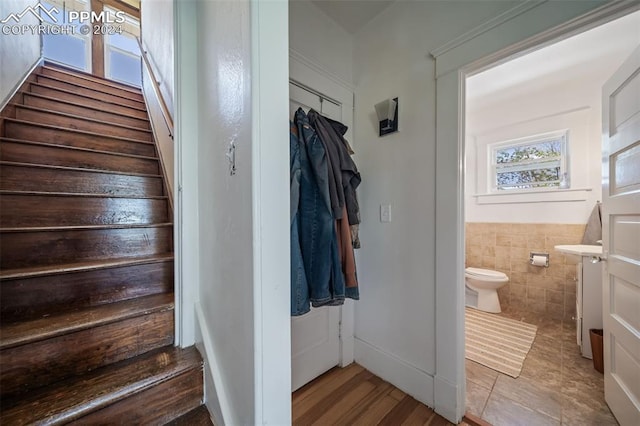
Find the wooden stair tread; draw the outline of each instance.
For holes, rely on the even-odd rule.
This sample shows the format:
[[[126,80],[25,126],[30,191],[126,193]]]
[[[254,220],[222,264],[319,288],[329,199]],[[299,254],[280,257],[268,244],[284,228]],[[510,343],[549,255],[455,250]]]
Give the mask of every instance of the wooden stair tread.
[[[34,81],[30,82],[30,84],[46,88],[51,90],[58,91],[78,96],[89,99],[94,99],[84,94],[74,92],[70,90],[65,89]],[[105,104],[110,104],[122,106],[136,110],[147,112],[145,108],[137,106],[119,104],[119,103],[101,99],[99,101]]]
[[[53,71],[71,75],[84,79],[88,81],[102,84],[119,89],[129,91],[136,94],[141,94],[142,92],[140,88],[123,83],[118,82],[97,76],[78,70],[73,70],[59,66],[45,61],[45,64],[41,67],[44,69],[48,69]]]
[[[0,350],[35,342],[62,335],[123,320],[129,318],[148,314],[154,312],[160,312],[174,309],[174,293],[166,293],[127,300],[71,312],[63,312],[49,317],[9,324],[1,324],[0,329]]]
[[[137,196],[102,193],[86,193],[64,192],[55,192],[33,191],[4,190],[0,190],[0,196],[5,195],[13,195],[36,196],[59,197],[88,198],[106,198],[129,199],[165,200],[169,197],[165,195],[153,196]]]
[[[40,73],[35,73],[36,76],[70,85],[80,88],[87,89],[100,94],[104,94],[113,96],[119,98],[144,104],[144,101],[136,98],[137,97],[128,97],[118,93],[109,92],[107,86],[102,90],[92,87],[82,85],[74,82],[61,79],[54,76],[49,75]],[[141,96],[141,92],[136,94]],[[136,93],[130,93],[133,95]]]
[[[54,232],[63,231],[86,230],[99,230],[118,229],[141,228],[156,228],[173,226],[173,223],[169,222],[164,223],[146,224],[136,224],[96,225],[61,226],[31,227],[14,227],[0,228],[0,232],[5,233],[28,232]]]
[[[86,135],[87,137],[98,136],[106,138],[119,140],[136,143],[151,145],[155,145],[153,141],[146,141],[119,136],[107,135],[99,133],[82,130],[46,124],[43,124],[30,121],[17,119],[13,118],[4,118],[4,122],[13,122],[31,126],[44,128],[69,132]]]
[[[27,163],[8,161],[0,161],[0,166],[9,166],[30,168],[49,169],[54,170],[83,172],[92,173],[111,174],[123,176],[149,177],[152,178],[160,178],[163,176],[158,174],[140,173],[119,171],[98,169],[83,168],[75,167],[51,165],[34,163]],[[144,159],[148,157],[140,157]],[[153,159],[152,157],[147,159]]]
[[[76,419],[150,388],[157,384],[194,370],[202,368],[202,359],[194,347],[183,349],[175,347],[164,347],[127,360],[91,371],[79,377],[68,379],[28,393],[4,402],[0,419],[2,424],[31,424],[37,421],[46,419],[46,424],[62,424]]]
[[[175,258],[173,254],[162,254],[149,257],[108,259],[97,261],[90,261],[61,264],[8,270],[8,269],[0,271],[0,280],[18,279],[78,272],[112,268],[124,266],[171,261]]]
[[[26,95],[44,99],[54,101],[58,103],[62,103],[76,106],[84,108],[101,112],[106,112],[112,114],[130,118],[134,118],[141,121],[149,122],[149,118],[144,118],[132,117],[122,113],[109,110],[108,108],[104,108],[104,109],[91,106],[82,105],[72,101],[61,99],[51,96],[43,95],[38,93],[28,92],[21,92]],[[32,84],[37,84],[36,82]]]
[[[192,410],[182,416],[166,424],[166,425],[171,426],[213,426],[210,414],[205,405],[202,405]]]
[[[17,109],[25,109],[40,112],[52,114],[64,117],[82,120],[88,122],[96,123],[101,124],[107,124],[110,126],[149,134],[152,135],[152,131],[148,129],[144,129],[136,127],[129,126],[117,123],[106,122],[106,121],[77,115],[34,106],[19,104],[12,104],[13,107]]]
[[[158,160],[158,157],[153,157],[133,154],[110,151],[99,150],[95,149],[56,144],[47,142],[34,141],[4,137],[0,137],[0,141],[5,141],[17,143],[21,143],[33,145],[37,145],[70,150],[79,151],[90,153],[98,153],[108,155],[150,160]],[[85,169],[88,170],[101,170],[99,169]],[[23,163],[27,165],[32,163]]]

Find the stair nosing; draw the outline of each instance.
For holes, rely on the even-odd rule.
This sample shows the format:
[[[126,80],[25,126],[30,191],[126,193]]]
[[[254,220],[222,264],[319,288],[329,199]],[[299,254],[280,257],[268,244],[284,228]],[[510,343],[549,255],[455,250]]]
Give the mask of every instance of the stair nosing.
[[[91,173],[112,174],[122,176],[142,177],[153,178],[161,178],[164,176],[157,174],[151,174],[131,172],[124,172],[110,170],[83,168],[64,166],[52,165],[36,163],[27,163],[8,161],[0,161],[0,166],[8,166],[30,168],[52,169],[66,171],[71,171]]]
[[[40,227],[14,227],[0,228],[0,233],[43,232],[79,231],[86,230],[130,229],[139,228],[161,228],[173,226],[173,222],[160,222],[162,223],[140,224],[119,224],[97,225],[84,225]]]
[[[136,94],[142,94],[142,91],[140,87],[132,86],[112,80],[111,80],[90,74],[85,73],[81,71],[73,71],[45,64],[41,68],[51,70],[55,72],[59,72],[83,79],[92,82],[106,86],[115,88],[130,92]]]
[[[103,124],[128,130],[137,131],[150,134],[153,138],[153,131],[149,129],[143,129],[122,124],[109,122],[102,120],[86,117],[79,116],[77,115],[59,111],[29,105],[19,104],[9,104],[17,108],[28,109],[34,111],[57,115],[75,119],[82,120],[93,123]]]
[[[115,389],[101,388],[97,382],[91,387],[97,391],[95,396],[89,403],[83,400],[69,401],[65,408],[60,409],[51,414],[48,421],[63,423],[75,420],[125,399],[126,397],[139,394],[155,385],[191,372],[197,369],[202,369],[204,362],[195,348],[178,349],[174,346],[165,346],[125,360],[98,368],[87,373],[89,377],[73,377],[51,385],[54,391],[61,387],[74,389],[79,383],[81,385],[88,380],[105,378],[113,374],[114,370],[128,367],[137,360],[145,361],[171,351],[191,351],[183,359],[179,359],[174,363],[167,364],[167,368],[156,372],[151,371],[149,375],[131,382],[126,381]],[[28,408],[33,400],[40,401],[47,400],[45,389],[35,390],[35,397],[28,401]],[[194,351],[197,356],[195,360],[188,359],[194,356]],[[15,409],[17,405],[6,410]]]
[[[169,261],[174,261],[175,257],[173,253],[169,253],[137,258],[116,258],[107,260],[100,262],[94,260],[90,261],[71,263],[41,266],[39,267],[9,269],[0,271],[0,281],[4,281],[33,278],[44,276],[60,275],[81,272],[115,268],[155,263],[161,263]]]
[[[136,117],[118,112],[108,110],[92,106],[88,106],[79,104],[78,103],[49,96],[27,91],[20,92],[24,95],[32,96],[48,100],[66,104],[78,107],[89,109],[100,112],[116,115],[127,118],[137,120],[144,121],[150,124],[150,120],[148,118],[144,118]]]
[[[110,93],[106,91],[86,86],[51,76],[49,76],[38,72],[34,74],[36,75],[36,81],[40,77],[60,82],[81,88],[97,92],[97,93],[104,94],[127,100],[144,104],[144,100],[133,99],[126,96],[122,96],[119,94]],[[142,93],[139,94],[142,96]]]
[[[64,192],[29,191],[15,190],[0,190],[0,196],[5,195],[34,196],[66,197],[73,198],[105,198],[128,199],[162,200],[168,200],[168,195],[148,196],[143,196],[121,195],[106,193],[86,193]]]
[[[152,295],[144,296],[92,307],[80,309],[76,311],[66,312],[57,315],[9,324],[3,324],[0,328],[2,335],[0,339],[0,350],[5,350],[81,331],[155,313],[164,312],[175,309],[174,293],[159,293]],[[30,323],[47,322],[65,317],[67,323],[76,321],[76,324],[61,324],[57,328],[39,332],[34,336],[32,331],[26,332],[22,335],[7,341],[4,337],[8,330]],[[98,314],[102,311],[113,309],[116,304],[121,310],[105,318],[100,318],[85,322],[79,322],[83,315],[94,312]],[[150,301],[148,306],[141,306],[134,310],[128,306],[141,301]],[[172,296],[170,301],[163,300],[168,298],[167,294]],[[161,303],[152,299],[163,299]]]
[[[34,122],[26,120],[19,119],[7,117],[4,117],[5,122],[9,121],[32,126],[49,128],[62,131],[66,131],[76,133],[92,136],[97,136],[106,138],[113,139],[121,140],[127,142],[138,143],[155,146],[155,143],[152,141],[145,141],[137,139],[128,138],[120,136],[106,135],[99,133],[76,129],[57,126],[53,125]]]
[[[159,161],[158,157],[152,157],[134,154],[123,153],[111,151],[106,151],[88,148],[79,147],[67,145],[61,145],[52,143],[35,141],[5,137],[0,137],[0,140],[4,140],[16,143],[21,143],[35,145],[43,145],[48,147],[64,149],[68,149],[86,152],[91,153],[97,153],[102,154],[119,156],[140,159],[148,160]],[[103,170],[101,169],[94,169],[97,170]],[[93,169],[87,169],[90,170],[95,170]]]
[[[119,106],[145,112],[148,115],[147,109],[129,105],[125,105],[120,103],[110,101],[101,99],[96,99],[86,95],[78,93],[65,89],[52,86],[34,81],[30,81],[27,83],[47,88],[48,89],[55,90],[82,97],[85,98],[108,104],[118,105]],[[30,90],[28,93],[32,93]]]

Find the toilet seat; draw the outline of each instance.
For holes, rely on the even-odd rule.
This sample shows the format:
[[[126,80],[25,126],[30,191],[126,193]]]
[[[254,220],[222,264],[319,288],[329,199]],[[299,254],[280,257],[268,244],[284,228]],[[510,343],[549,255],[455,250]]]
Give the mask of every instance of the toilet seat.
[[[470,267],[465,268],[465,274],[470,277],[479,279],[484,281],[493,282],[499,282],[508,281],[508,276],[501,272],[492,270]]]

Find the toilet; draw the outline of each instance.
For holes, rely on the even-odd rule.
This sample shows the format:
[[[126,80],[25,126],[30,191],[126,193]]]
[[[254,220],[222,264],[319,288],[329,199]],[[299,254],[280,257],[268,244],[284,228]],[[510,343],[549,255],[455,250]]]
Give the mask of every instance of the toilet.
[[[465,301],[467,306],[483,311],[493,313],[500,313],[501,309],[499,300],[497,290],[506,284],[509,280],[508,276],[504,273],[492,270],[469,267],[465,269]]]

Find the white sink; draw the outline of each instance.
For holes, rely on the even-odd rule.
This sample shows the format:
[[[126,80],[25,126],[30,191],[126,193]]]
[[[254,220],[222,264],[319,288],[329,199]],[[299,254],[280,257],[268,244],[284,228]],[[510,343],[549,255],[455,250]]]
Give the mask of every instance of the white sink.
[[[554,249],[562,253],[569,259],[577,263],[581,261],[581,257],[585,256],[590,257],[594,256],[597,257],[602,257],[602,246],[598,245],[556,245]]]

